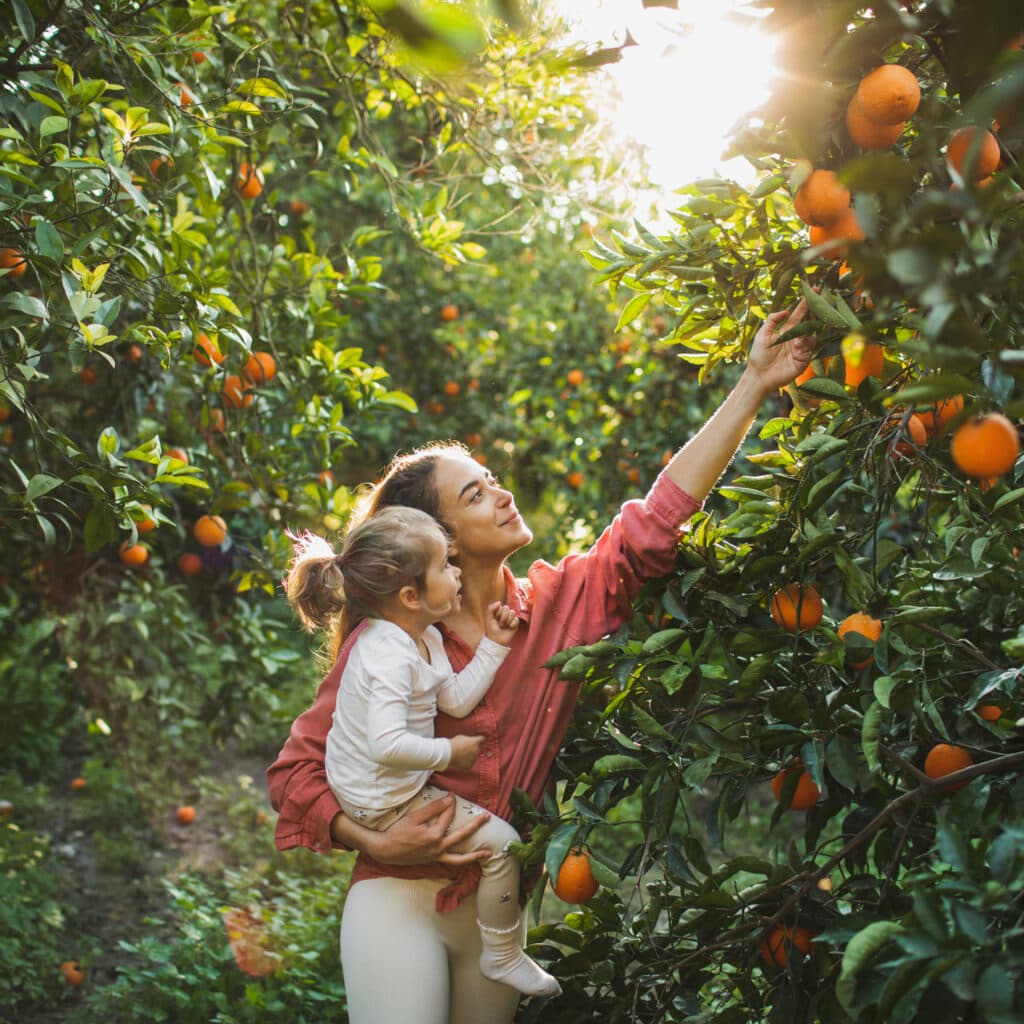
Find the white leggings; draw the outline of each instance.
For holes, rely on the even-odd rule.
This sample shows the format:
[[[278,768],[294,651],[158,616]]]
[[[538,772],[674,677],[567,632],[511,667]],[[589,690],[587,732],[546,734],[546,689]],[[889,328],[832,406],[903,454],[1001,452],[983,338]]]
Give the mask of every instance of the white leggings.
[[[509,986],[485,979],[480,972],[481,939],[476,920],[476,896],[471,893],[455,911],[440,914],[435,908],[436,893],[448,882],[434,879],[408,880],[384,877],[364,880],[353,885],[346,896],[341,925],[341,956],[351,1024],[512,1024],[520,994]],[[525,914],[520,937],[525,942]]]

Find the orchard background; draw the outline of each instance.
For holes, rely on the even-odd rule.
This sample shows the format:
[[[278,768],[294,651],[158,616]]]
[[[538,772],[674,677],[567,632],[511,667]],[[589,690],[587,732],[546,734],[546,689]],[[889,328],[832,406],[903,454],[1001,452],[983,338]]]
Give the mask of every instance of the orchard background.
[[[521,1006],[520,1021],[1019,1021],[1024,1013],[1024,809],[1021,676],[1024,644],[1022,485],[1015,463],[1022,402],[1024,18],[1017,3],[755,0],[736,11],[778,41],[772,94],[734,127],[731,148],[756,171],[751,182],[700,179],[678,192],[670,228],[653,228],[616,186],[643,179],[634,153],[599,145],[602,69],[622,48],[572,49],[543,3],[421,6],[408,2],[10,2],[0,14],[0,522],[3,530],[0,806],[0,1006],[6,1019],[129,1022],[345,1019],[336,930],[349,859],[275,852],[261,773],[313,692],[320,668],[279,593],[289,526],[341,530],[358,490],[395,452],[438,437],[458,438],[512,487],[538,538],[516,565],[583,546],[721,401],[763,316],[806,296],[820,349],[811,374],[769,404],[717,493],[680,533],[678,571],[644,591],[628,629],[561,658],[564,677],[583,682],[580,710],[560,758],[557,800],[521,811],[536,822],[523,856],[541,877],[531,901],[533,951],[562,981],[560,999]],[[597,893],[570,907],[549,884],[574,847],[586,850]],[[651,95],[668,132],[685,133],[689,96]],[[720,74],[743,76],[723,52]]]

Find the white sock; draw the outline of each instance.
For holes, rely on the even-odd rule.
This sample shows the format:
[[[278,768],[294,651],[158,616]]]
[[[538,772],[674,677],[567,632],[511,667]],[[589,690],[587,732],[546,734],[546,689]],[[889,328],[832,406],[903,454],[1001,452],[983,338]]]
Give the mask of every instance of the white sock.
[[[563,991],[557,980],[526,955],[520,947],[518,941],[519,923],[508,929],[496,929],[485,926],[478,920],[483,948],[480,960],[480,972],[487,978],[507,985],[528,996],[558,996]]]

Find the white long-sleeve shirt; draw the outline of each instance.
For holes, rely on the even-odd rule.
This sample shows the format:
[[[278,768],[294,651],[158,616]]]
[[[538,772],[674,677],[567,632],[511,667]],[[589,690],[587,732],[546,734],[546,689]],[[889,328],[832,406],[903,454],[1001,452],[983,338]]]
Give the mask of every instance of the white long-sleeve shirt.
[[[469,714],[487,691],[509,650],[483,636],[474,656],[460,673],[454,673],[443,647],[441,635],[435,627],[429,627],[422,636],[430,656],[429,664],[421,655],[413,638],[402,628],[386,620],[372,619],[366,624],[353,647],[341,679],[326,745],[325,763],[328,781],[337,799],[368,809],[386,810],[406,802],[420,791],[433,771],[446,769],[452,757],[451,740],[434,737],[434,720],[438,708],[459,719]]]

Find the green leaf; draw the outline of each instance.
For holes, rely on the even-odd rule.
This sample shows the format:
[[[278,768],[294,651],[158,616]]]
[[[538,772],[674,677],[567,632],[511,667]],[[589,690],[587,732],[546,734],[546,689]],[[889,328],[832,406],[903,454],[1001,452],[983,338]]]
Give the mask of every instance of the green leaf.
[[[34,221],[36,242],[38,249],[42,255],[58,263],[63,259],[64,253],[63,241],[59,232],[49,221],[37,216]]]
[[[878,921],[869,925],[850,939],[844,952],[840,975],[836,985],[836,995],[842,1007],[852,1012],[857,977],[869,964],[876,953],[904,930],[898,923],[890,921]]]
[[[642,645],[642,653],[655,653],[664,650],[687,636],[687,631],[674,627],[658,631],[647,638]]]
[[[40,124],[39,131],[41,139],[66,131],[70,123],[67,117],[60,115],[51,115],[44,118]]]
[[[645,291],[634,295],[625,306],[618,320],[615,331],[620,331],[626,326],[631,323],[640,315],[650,302],[653,295],[652,292]]]
[[[237,86],[235,91],[241,95],[250,96],[258,96],[287,99],[289,94],[277,81],[264,77],[256,77],[244,81]]]
[[[17,292],[0,299],[0,305],[16,310],[30,317],[48,322],[48,315],[47,308],[42,300],[22,292]]]
[[[884,709],[876,699],[869,707],[865,713],[862,725],[861,736],[861,746],[869,769],[873,772],[877,770],[880,764],[878,752]]]
[[[32,503],[38,498],[50,492],[63,484],[62,479],[44,474],[37,474],[31,478],[26,489],[25,499],[27,503]]]
[[[31,43],[35,37],[36,31],[36,25],[31,11],[25,0],[11,0],[16,23],[23,39],[27,42]]]
[[[565,858],[576,839],[577,833],[577,828],[575,824],[564,824],[557,829],[550,839],[545,854],[545,866],[553,884],[558,877],[558,873]]]

